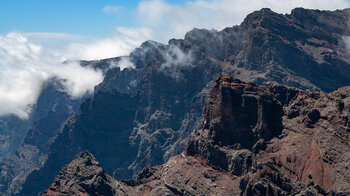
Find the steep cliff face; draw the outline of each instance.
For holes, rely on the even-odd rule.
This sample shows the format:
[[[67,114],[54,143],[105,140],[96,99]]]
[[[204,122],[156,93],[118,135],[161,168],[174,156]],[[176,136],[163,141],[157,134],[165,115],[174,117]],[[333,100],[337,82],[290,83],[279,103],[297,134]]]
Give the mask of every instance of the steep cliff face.
[[[195,29],[187,33],[184,39],[177,40],[173,39],[166,45],[148,41],[135,50],[128,56],[114,59],[117,63],[126,57],[135,67],[121,70],[117,67],[109,70],[103,82],[95,88],[94,97],[84,102],[79,113],[66,124],[62,131],[49,147],[48,158],[39,169],[30,174],[23,186],[22,195],[32,195],[44,190],[63,166],[73,159],[78,152],[86,149],[95,155],[107,172],[117,179],[130,178],[146,167],[162,164],[174,155],[180,154],[184,150],[191,132],[200,128],[204,103],[215,78],[222,73],[233,75],[242,80],[259,84],[272,80],[284,84],[305,89],[315,89],[329,92],[350,83],[349,53],[344,44],[343,37],[350,35],[347,23],[350,10],[326,11],[296,9],[289,15],[277,14],[266,8],[248,15],[240,26],[230,27],[220,31]],[[219,88],[214,95],[224,95],[225,99],[212,96],[213,104],[208,101],[205,112],[206,118],[204,127],[218,154],[228,154],[221,147],[226,146],[241,150],[229,155],[232,159],[220,166],[232,170],[232,174],[239,175],[246,173],[248,169],[233,167],[234,161],[249,168],[253,163],[254,154],[248,150],[258,141],[262,142],[260,146],[264,147],[265,141],[283,133],[284,107],[295,92],[291,90],[288,96],[276,90],[280,97],[271,96],[272,92],[263,90],[252,84],[240,84]],[[193,153],[214,147],[199,143],[193,146]],[[317,112],[310,112],[310,119],[304,121],[311,128],[317,116]],[[213,152],[202,158],[212,163],[217,158]],[[291,110],[289,117],[299,114]],[[208,107],[218,107],[218,110],[212,110]],[[226,83],[237,83],[238,79]],[[231,130],[237,130],[233,135]],[[232,125],[231,121],[238,122]]]
[[[344,87],[332,93],[328,94],[312,91],[305,91],[272,83],[260,86],[250,83],[246,83],[228,76],[222,76],[217,79],[205,104],[205,112],[202,129],[193,132],[184,153],[171,158],[164,164],[151,168],[146,168],[133,180],[127,180],[117,181],[105,174],[101,167],[94,171],[80,161],[85,152],[80,155],[63,169],[49,189],[44,194],[49,195],[59,195],[78,190],[82,192],[89,191],[81,185],[89,188],[107,186],[106,190],[112,190],[108,195],[258,195],[345,195],[350,194],[349,151],[350,136],[349,132],[350,88]],[[77,170],[77,162],[81,169]],[[101,179],[102,174],[107,177]]]
[[[52,79],[45,84],[35,106],[34,106],[29,118],[25,120],[20,120],[17,127],[13,127],[12,131],[14,136],[7,138],[6,142],[10,143],[14,141],[17,143],[8,146],[1,150],[10,150],[8,158],[0,160],[0,192],[10,191],[5,194],[18,190],[18,184],[21,184],[27,175],[35,168],[39,166],[43,162],[49,146],[64,122],[68,117],[78,110],[81,100],[82,99],[73,99],[66,93],[60,90],[62,87],[57,79]]]
[[[269,181],[277,185],[279,189],[273,190],[292,194],[290,187],[283,185],[287,178],[309,184],[316,184],[326,189],[331,189],[337,191],[347,191],[350,187],[348,166],[349,156],[348,152],[350,135],[348,130],[349,88],[345,87],[329,94],[312,91],[304,91],[271,83],[262,88],[236,80],[230,77],[220,77],[214,86],[211,94],[207,99],[203,129],[193,133],[186,152],[193,156],[198,155],[209,163],[235,175],[245,175],[244,186],[246,194],[267,192],[272,188],[261,179],[271,174]],[[227,107],[222,107],[228,99],[232,104]],[[242,110],[242,108],[250,108],[249,112]],[[244,101],[249,94],[249,102]],[[259,101],[251,101],[253,96]],[[265,103],[274,104],[265,107]],[[219,118],[216,116],[211,114],[219,114]],[[264,112],[264,107],[269,109]],[[246,139],[249,135],[250,139]]]

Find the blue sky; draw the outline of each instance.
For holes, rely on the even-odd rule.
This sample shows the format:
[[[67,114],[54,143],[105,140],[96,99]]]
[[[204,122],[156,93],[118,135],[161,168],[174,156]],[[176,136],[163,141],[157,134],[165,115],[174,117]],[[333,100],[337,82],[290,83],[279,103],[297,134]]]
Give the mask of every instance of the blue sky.
[[[5,34],[12,31],[27,32],[51,32],[77,34],[100,36],[105,36],[113,32],[115,27],[120,26],[130,27],[138,25],[134,14],[139,3],[139,1],[129,0],[0,0],[0,33]],[[110,5],[122,7],[117,13],[107,13],[103,12],[103,8]],[[164,2],[172,4],[183,4],[185,0],[168,0]]]

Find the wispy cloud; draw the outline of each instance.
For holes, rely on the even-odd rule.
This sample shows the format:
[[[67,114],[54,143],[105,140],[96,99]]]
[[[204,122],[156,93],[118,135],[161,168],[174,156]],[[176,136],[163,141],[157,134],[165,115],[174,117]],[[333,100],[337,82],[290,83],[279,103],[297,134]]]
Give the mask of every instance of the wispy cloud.
[[[132,50],[146,40],[152,39],[151,30],[147,28],[131,28],[117,27],[113,35],[107,38],[92,40],[86,43],[70,43],[66,53],[66,57],[77,60],[79,59],[90,60],[108,58],[112,57],[128,55]]]
[[[43,32],[23,32],[25,33],[20,33],[24,36],[30,38],[39,38],[56,39],[79,39],[86,36],[71,34],[65,33],[61,33]]]
[[[117,14],[124,9],[126,8],[122,6],[112,5],[107,5],[109,6],[105,6],[102,10],[103,13],[108,14]]]

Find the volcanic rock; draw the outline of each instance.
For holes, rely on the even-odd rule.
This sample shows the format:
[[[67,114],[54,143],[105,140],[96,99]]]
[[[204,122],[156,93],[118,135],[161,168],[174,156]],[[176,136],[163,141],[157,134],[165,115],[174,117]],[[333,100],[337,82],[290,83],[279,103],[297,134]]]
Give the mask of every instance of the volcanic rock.
[[[222,78],[216,89],[219,93],[209,97],[214,101],[206,103],[204,128],[198,139],[191,140],[188,152],[195,156],[200,154],[204,160],[234,175],[243,175],[249,173],[256,160],[263,159],[283,166],[278,169],[285,173],[291,170],[290,179],[307,182],[309,178],[303,171],[311,172],[313,181],[326,189],[345,190],[347,180],[331,176],[338,174],[329,169],[328,165],[348,159],[345,151],[342,156],[337,150],[344,148],[331,134],[340,128],[340,138],[345,139],[349,123],[343,119],[347,114],[346,94],[337,96],[329,95],[333,100],[328,100],[325,94],[313,91],[302,92],[297,89],[271,84],[264,88],[247,83],[239,82],[239,80],[261,84],[272,81],[302,89],[310,89],[329,92],[350,84],[350,59],[346,39],[350,35],[348,26],[349,10],[323,11],[298,8],[286,15],[278,14],[268,9],[262,9],[247,16],[240,26],[229,27],[220,31],[200,29],[195,29],[187,33],[184,39],[172,39],[165,45],[150,41],[145,42],[128,56],[114,59],[126,58],[133,64],[133,68],[122,69],[113,66],[109,69],[103,82],[95,88],[94,96],[83,103],[78,114],[69,120],[49,147],[47,159],[38,169],[29,174],[21,192],[22,195],[35,195],[47,188],[62,167],[67,164],[81,151],[86,150],[93,153],[107,171],[118,180],[135,177],[143,168],[163,164],[170,158],[184,151],[191,133],[201,128],[204,103],[215,80],[221,74],[233,75],[239,79]],[[277,141],[288,142],[299,141],[294,146],[289,142],[285,151]],[[255,143],[263,138],[266,145],[258,149]],[[339,168],[339,173],[348,173],[343,167],[336,164],[330,168]],[[325,163],[313,164],[316,160],[324,158]],[[303,154],[302,159],[295,158],[297,152]],[[285,141],[286,135],[296,138]],[[332,151],[325,147],[326,144],[332,146]],[[340,116],[333,115],[334,108]],[[319,118],[313,108],[320,112]],[[314,100],[313,106],[307,100]],[[250,151],[255,144],[256,150]],[[339,128],[337,122],[344,125]],[[319,103],[316,100],[325,100]],[[324,104],[322,107],[315,104]],[[293,133],[287,132],[296,129]],[[310,154],[311,145],[313,150]]]
[[[115,188],[116,190],[116,184],[115,180],[104,171],[94,157],[88,152],[84,151],[77,156],[72,162],[63,168],[56,179],[47,191],[45,191],[44,195],[48,196],[79,195],[89,195],[93,196],[104,195],[116,195]]]

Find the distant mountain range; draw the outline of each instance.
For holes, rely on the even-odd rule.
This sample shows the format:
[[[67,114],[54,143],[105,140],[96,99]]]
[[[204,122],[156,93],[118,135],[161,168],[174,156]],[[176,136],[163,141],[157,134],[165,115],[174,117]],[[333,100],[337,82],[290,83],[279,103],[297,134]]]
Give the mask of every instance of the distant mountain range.
[[[37,195],[47,189],[64,166],[70,162],[81,152],[87,150],[62,171],[46,194],[63,194],[60,190],[73,191],[83,191],[94,196],[88,187],[101,186],[114,193],[124,190],[126,194],[136,194],[135,187],[145,191],[149,187],[149,192],[156,195],[163,190],[172,194],[213,194],[203,189],[216,185],[212,190],[221,195],[235,190],[223,189],[219,186],[239,187],[242,194],[270,192],[288,194],[301,190],[313,193],[325,191],[344,192],[349,188],[350,176],[345,168],[350,165],[346,162],[349,138],[347,130],[348,92],[346,88],[328,95],[314,91],[306,91],[280,86],[260,87],[235,80],[229,77],[216,80],[220,75],[230,75],[246,82],[253,82],[259,85],[272,81],[298,88],[329,92],[350,84],[350,53],[348,46],[350,10],[324,11],[297,8],[287,15],[278,14],[268,9],[263,9],[248,15],[241,25],[227,28],[220,31],[200,29],[194,29],[186,34],[184,39],[171,39],[167,45],[148,40],[128,56],[96,61],[82,61],[82,65],[105,70],[105,80],[95,87],[94,95],[77,100],[71,100],[68,95],[58,91],[53,80],[44,88],[32,116],[39,115],[24,123],[23,128],[2,128],[3,142],[8,149],[3,151],[1,164],[0,189],[4,194]],[[74,175],[74,171],[81,176],[99,176],[95,184],[82,185]],[[190,185],[181,180],[190,171],[204,172],[197,180],[190,178]],[[133,64],[135,68],[108,67],[112,63],[116,63],[126,61]],[[12,127],[20,124],[13,121],[2,119],[1,127]],[[175,169],[168,172],[181,175],[176,180],[166,175],[168,166]],[[122,181],[119,188],[114,187],[116,180],[135,178],[136,180]],[[334,150],[326,147],[321,142],[339,147]],[[61,182],[72,182],[72,189],[65,187]],[[316,173],[321,171],[325,174],[320,182]],[[284,151],[284,145],[294,151]],[[307,159],[301,159],[298,149]],[[162,165],[155,168],[145,169],[156,165]],[[186,155],[177,156],[186,150]],[[83,168],[81,174],[76,168]],[[224,107],[216,103],[225,103]],[[299,144],[305,148],[299,150]],[[304,164],[304,169],[300,168],[300,164]],[[308,167],[315,164],[317,168]],[[323,137],[331,134],[328,139]]]

